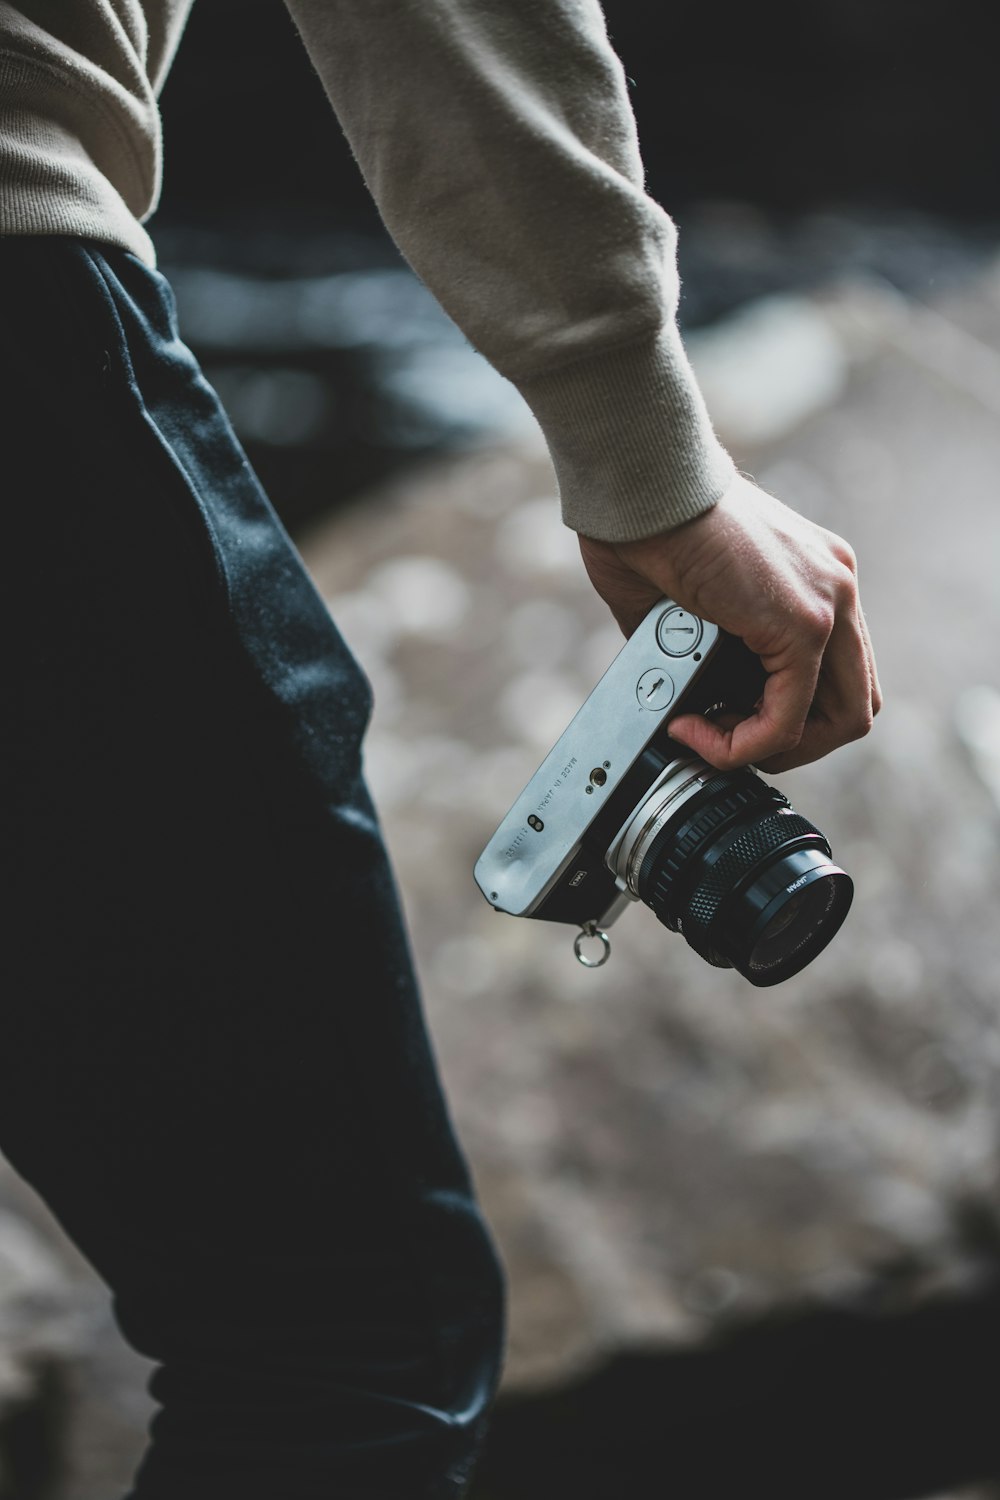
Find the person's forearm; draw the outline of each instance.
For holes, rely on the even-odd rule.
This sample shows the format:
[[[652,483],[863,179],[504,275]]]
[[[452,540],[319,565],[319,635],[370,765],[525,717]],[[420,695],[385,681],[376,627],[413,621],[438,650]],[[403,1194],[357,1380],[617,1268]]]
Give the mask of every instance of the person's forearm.
[[[553,454],[568,524],[594,537],[625,541],[674,527],[710,508],[732,482],[733,464],[715,438],[676,331],[677,276],[673,225],[642,188],[642,170],[623,72],[608,42],[597,0],[287,0],[388,228],[413,266],[472,342],[519,387],[538,417]]]

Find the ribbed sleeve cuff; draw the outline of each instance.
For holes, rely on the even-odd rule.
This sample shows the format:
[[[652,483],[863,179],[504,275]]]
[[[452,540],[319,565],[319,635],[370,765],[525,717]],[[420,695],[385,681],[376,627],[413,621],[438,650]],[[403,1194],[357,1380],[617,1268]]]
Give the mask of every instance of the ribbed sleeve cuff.
[[[736,473],[734,463],[717,439],[675,325],[668,326],[654,336],[594,356],[541,376],[518,379],[517,384],[543,430],[555,467],[566,525],[586,536],[614,542],[635,540],[674,528],[709,509],[732,483]]]
[[[96,111],[110,108],[95,89],[92,95],[46,62],[0,53],[0,236],[47,235],[70,236],[113,244],[133,252],[148,265],[156,266],[152,242],[109,176],[98,165],[83,142],[102,118]],[[123,126],[121,136],[109,132],[104,156],[118,147],[121,180],[133,183],[136,171],[134,157],[122,144],[128,134]],[[148,201],[155,196],[155,185],[146,181],[134,183],[135,199]]]

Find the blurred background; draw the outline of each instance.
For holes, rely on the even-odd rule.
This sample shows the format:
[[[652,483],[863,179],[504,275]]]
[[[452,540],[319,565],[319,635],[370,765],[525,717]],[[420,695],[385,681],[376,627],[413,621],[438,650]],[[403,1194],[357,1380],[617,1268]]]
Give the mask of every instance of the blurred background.
[[[164,97],[168,183],[153,235],[177,292],[183,329],[227,403],[242,440],[377,691],[367,764],[398,867],[446,1087],[512,1282],[512,1325],[506,1383],[475,1500],[598,1499],[673,1485],[688,1498],[996,1500],[1000,1467],[990,1376],[1000,1328],[1000,1055],[997,912],[1000,889],[1000,519],[1000,277],[997,100],[987,9],[971,0],[816,0],[759,7],[608,1],[609,28],[629,74],[652,191],[680,223],[686,338],[714,418],[737,461],[771,491],[854,542],[887,703],[871,738],[781,780],[794,804],[827,832],[858,888],[848,927],[807,973],[770,992],[707,966],[641,908],[622,918],[608,967],[588,973],[573,962],[570,930],[495,916],[472,884],[471,865],[502,813],[617,650],[619,636],[584,579],[538,434],[515,392],[470,351],[388,242],[283,7],[275,0],[218,0],[198,6]],[[103,1500],[125,1488],[149,1415],[144,1366],[116,1337],[101,1288],[27,1190],[0,1168],[0,1500]]]

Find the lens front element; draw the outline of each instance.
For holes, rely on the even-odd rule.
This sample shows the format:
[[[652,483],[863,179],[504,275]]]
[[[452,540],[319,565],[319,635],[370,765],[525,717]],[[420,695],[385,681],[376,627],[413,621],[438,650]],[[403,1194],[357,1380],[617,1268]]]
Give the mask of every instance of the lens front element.
[[[760,986],[776,983],[800,971],[824,948],[839,928],[847,913],[853,896],[853,884],[846,874],[814,851],[799,851],[812,865],[807,873],[794,878],[790,887],[786,885],[769,902],[755,923],[746,958],[750,981]],[[801,862],[783,860],[772,876],[785,881]],[[759,891],[747,893],[747,904],[752,905]]]

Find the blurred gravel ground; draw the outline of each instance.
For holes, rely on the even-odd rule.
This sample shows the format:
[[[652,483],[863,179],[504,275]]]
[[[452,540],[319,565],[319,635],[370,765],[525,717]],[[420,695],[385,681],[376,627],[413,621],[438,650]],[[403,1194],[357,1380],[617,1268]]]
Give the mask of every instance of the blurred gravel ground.
[[[998,682],[1000,402],[1000,269],[992,268],[925,309],[903,301],[877,281],[853,281],[807,298],[773,298],[691,344],[712,405],[740,463],[775,493],[854,542],[887,703],[871,738],[781,780],[794,804],[827,832],[858,890],[846,929],[809,971],[775,991],[755,991],[736,975],[708,968],[643,909],[625,913],[606,969],[587,973],[573,962],[569,929],[494,915],[476,890],[470,869],[495,824],[619,647],[617,632],[581,573],[573,537],[560,526],[548,463],[538,445],[472,453],[410,474],[314,529],[302,540],[309,567],[377,689],[367,765],[396,861],[446,1087],[513,1285],[508,1387],[551,1381],[622,1345],[694,1344],[731,1323],[802,1303],[903,1305],[930,1292],[973,1286],[997,1269],[1000,1102],[996,912],[1000,891]],[[104,1500],[133,1460],[142,1403],[124,1384],[139,1368],[103,1328],[78,1372],[74,1473],[59,1500]],[[331,912],[330,972],[343,940]],[[986,1500],[986,1490],[967,1490],[946,1500]]]
[[[544,1380],[625,1341],[697,1340],[708,1327],[797,1302],[911,1295],[973,1282],[995,1264],[1000,1040],[995,973],[1000,811],[980,772],[990,747],[975,746],[969,723],[998,687],[1000,524],[994,492],[1000,457],[1000,273],[993,270],[932,308],[913,307],[877,281],[847,284],[811,299],[778,298],[759,305],[691,345],[709,397],[740,462],[778,495],[851,539],[859,552],[866,607],[887,700],[872,737],[782,779],[791,801],[828,833],[858,892],[845,932],[808,971],[776,991],[755,991],[737,976],[708,968],[641,908],[625,913],[606,969],[586,973],[572,961],[570,930],[494,915],[471,882],[471,866],[494,825],[617,649],[619,637],[582,575],[573,538],[561,528],[542,452],[483,453],[412,477],[309,533],[304,553],[338,620],[372,675],[377,699],[367,764],[399,871],[449,1094],[513,1279],[509,1382]]]

